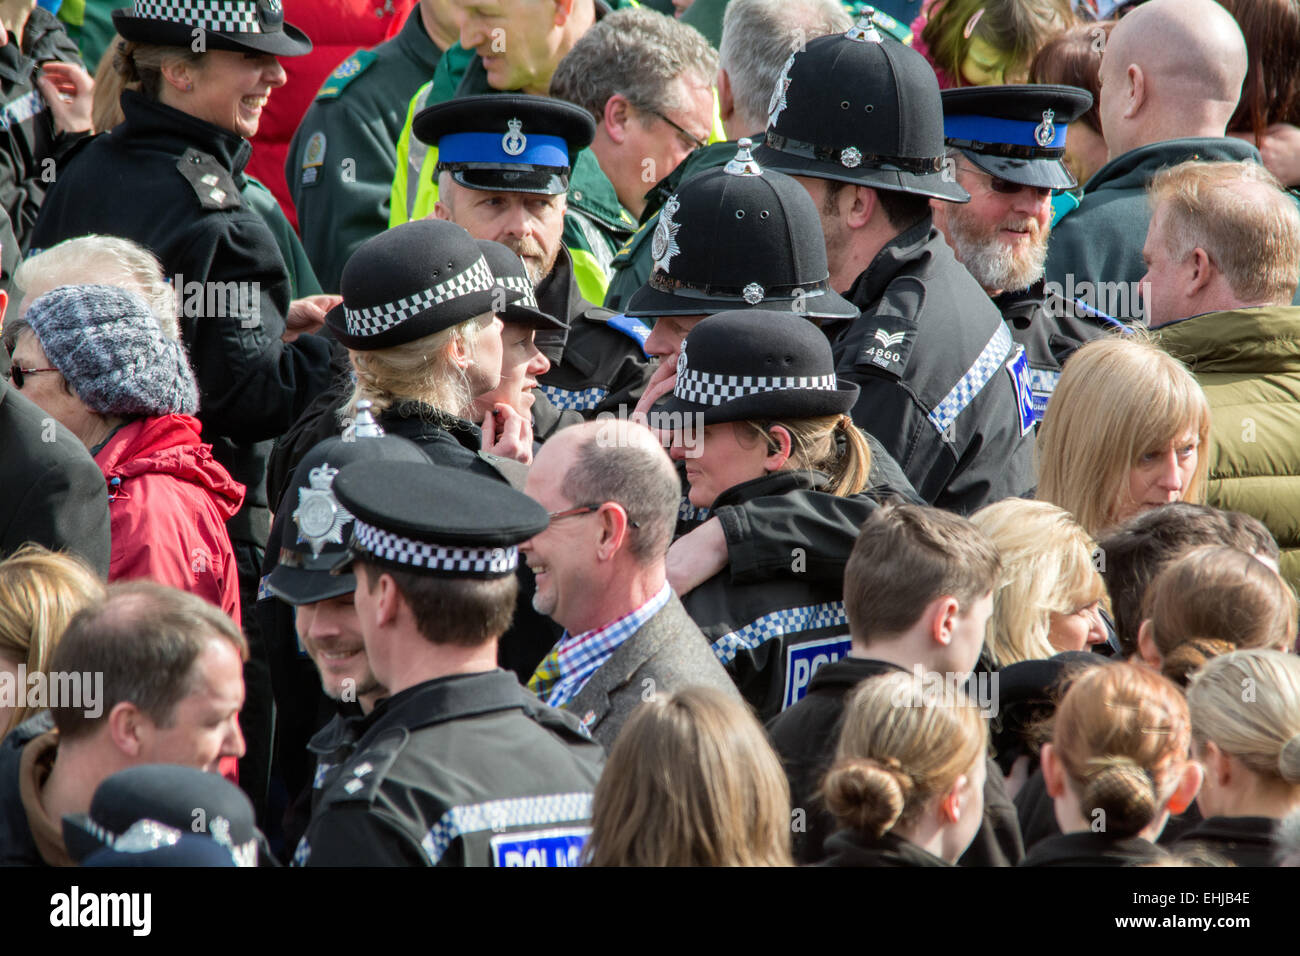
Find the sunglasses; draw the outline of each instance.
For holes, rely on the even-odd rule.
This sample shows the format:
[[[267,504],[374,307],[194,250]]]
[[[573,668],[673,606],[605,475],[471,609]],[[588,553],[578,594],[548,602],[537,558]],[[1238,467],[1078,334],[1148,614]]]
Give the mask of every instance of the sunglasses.
[[[989,179],[990,188],[993,192],[1004,195],[1013,195],[1027,189],[1032,191],[1039,196],[1050,195],[1055,191],[1050,188],[1031,186],[1012,182],[1002,179],[972,167],[960,167],[965,171],[978,174]]]
[[[602,504],[580,506],[565,510],[547,513],[548,519],[554,521],[563,518],[597,512],[602,506]],[[640,523],[629,518],[628,525],[635,529],[640,529]]]
[[[58,369],[52,367],[46,368],[22,368],[15,362],[8,371],[7,377],[11,379],[17,389],[21,390],[24,386],[24,379],[25,375],[45,372],[58,371]]]

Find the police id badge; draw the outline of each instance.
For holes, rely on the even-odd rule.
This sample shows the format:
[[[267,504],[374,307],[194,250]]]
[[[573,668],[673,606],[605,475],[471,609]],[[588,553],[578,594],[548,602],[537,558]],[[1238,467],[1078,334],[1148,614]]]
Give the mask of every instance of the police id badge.
[[[1013,356],[1006,366],[1015,390],[1021,435],[1027,434],[1036,424],[1035,405],[1027,356],[1023,346],[1017,345]]]
[[[803,699],[813,676],[821,667],[839,660],[849,654],[851,643],[850,638],[846,635],[827,638],[789,646],[786,650],[786,673],[782,710],[789,708]]]
[[[581,867],[582,852],[591,832],[590,826],[504,834],[491,839],[492,864],[497,867]]]

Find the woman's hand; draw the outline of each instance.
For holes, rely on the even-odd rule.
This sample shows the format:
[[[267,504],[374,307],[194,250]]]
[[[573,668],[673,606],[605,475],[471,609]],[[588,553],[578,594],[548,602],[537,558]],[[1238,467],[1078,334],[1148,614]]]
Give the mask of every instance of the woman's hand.
[[[1246,132],[1228,134],[1254,144],[1259,149],[1264,166],[1287,187],[1300,186],[1300,128],[1288,123],[1277,123],[1266,128],[1257,142],[1253,134]]]
[[[62,133],[89,132],[92,128],[92,119],[94,79],[81,65],[59,61],[47,61],[40,65],[41,73],[36,79],[37,85],[51,111],[56,131]]]
[[[342,302],[342,297],[338,295],[317,294],[301,298],[291,302],[285,324],[285,331],[282,335],[282,340],[287,343],[292,342],[300,335],[306,333],[315,333],[323,326],[326,313]]]
[[[526,465],[532,465],[533,432],[531,421],[506,403],[498,403],[485,415],[481,425],[483,451],[520,462]]]
[[[714,516],[672,544],[667,557],[667,577],[670,585],[679,596],[684,595],[724,569],[729,563],[726,539],[719,519]]]

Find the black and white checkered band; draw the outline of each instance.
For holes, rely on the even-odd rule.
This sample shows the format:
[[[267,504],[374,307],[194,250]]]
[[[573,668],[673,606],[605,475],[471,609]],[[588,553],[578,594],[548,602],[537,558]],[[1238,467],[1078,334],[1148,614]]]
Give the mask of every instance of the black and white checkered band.
[[[133,10],[135,17],[176,22],[216,32],[231,33],[262,33],[262,25],[259,19],[255,0],[135,0]]]
[[[716,406],[738,398],[758,393],[794,390],[837,390],[837,379],[834,374],[812,377],[775,377],[720,375],[685,368],[678,373],[674,393],[678,398],[691,403]]]
[[[524,297],[515,304],[532,308],[537,308],[537,302],[535,298],[533,282],[525,278],[512,276],[497,277],[497,282],[509,290],[521,292]]]
[[[399,564],[467,575],[488,575],[509,573],[518,566],[518,549],[514,546],[490,549],[460,548],[413,540],[381,529],[357,519],[354,524],[354,545],[377,558]]]
[[[349,334],[356,336],[374,336],[386,331],[429,308],[471,293],[492,290],[494,279],[486,260],[481,256],[474,264],[456,275],[433,287],[395,301],[361,309],[344,309],[345,319]]]

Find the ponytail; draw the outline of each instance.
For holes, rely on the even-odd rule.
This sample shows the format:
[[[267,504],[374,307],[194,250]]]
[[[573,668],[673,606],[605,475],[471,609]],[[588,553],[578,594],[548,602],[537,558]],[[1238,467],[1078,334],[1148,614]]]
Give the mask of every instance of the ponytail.
[[[790,468],[822,471],[830,477],[826,492],[839,497],[852,496],[864,490],[869,484],[871,453],[865,434],[855,426],[848,415],[748,423],[766,442],[772,452],[779,447],[771,435],[771,429],[779,425],[791,435],[791,447],[788,462]]]

